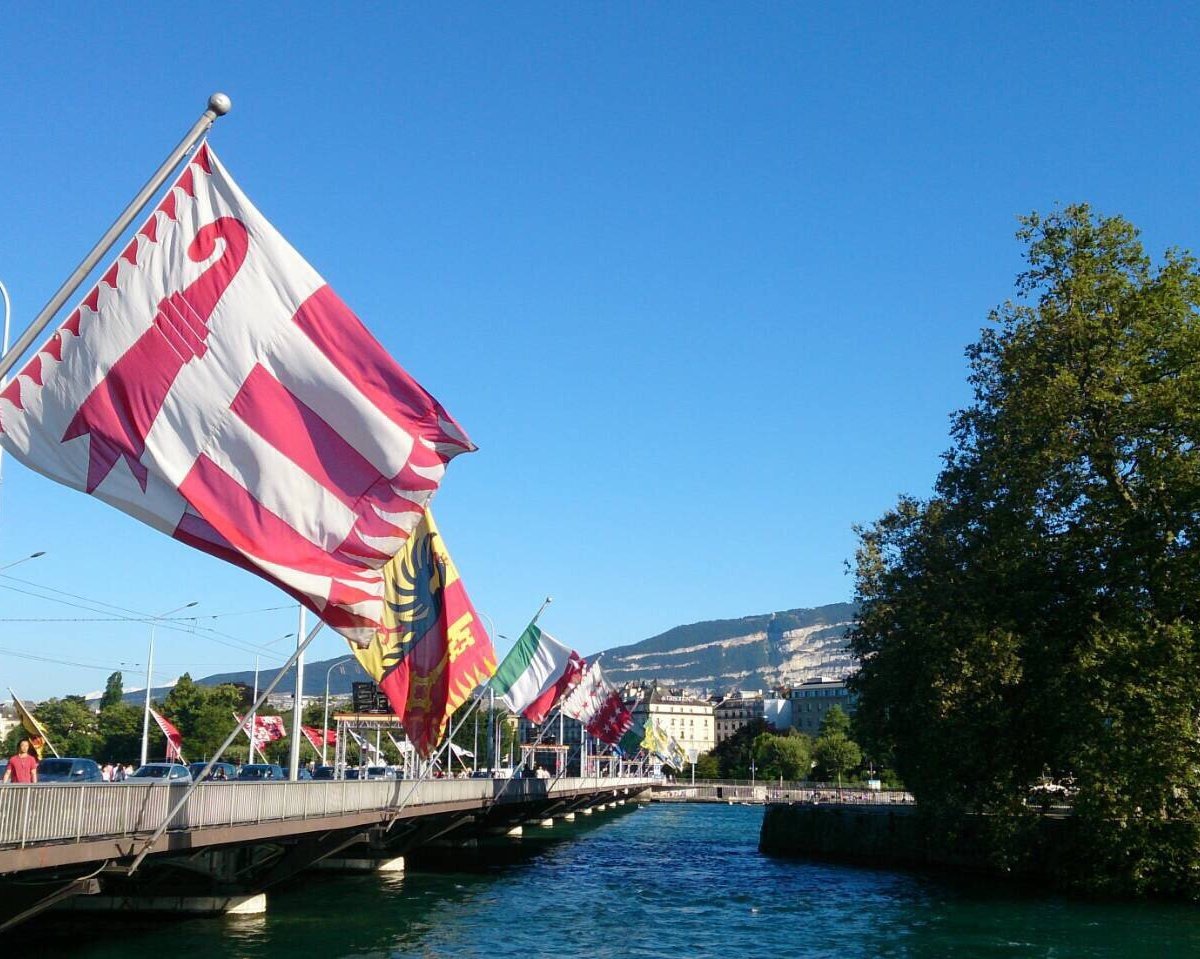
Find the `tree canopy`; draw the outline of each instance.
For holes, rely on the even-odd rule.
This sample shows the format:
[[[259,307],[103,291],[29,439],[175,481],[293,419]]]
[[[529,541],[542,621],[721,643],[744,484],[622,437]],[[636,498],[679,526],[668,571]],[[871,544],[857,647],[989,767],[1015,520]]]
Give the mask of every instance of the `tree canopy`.
[[[968,349],[973,402],[953,417],[950,448],[930,499],[905,498],[861,533],[855,568],[860,615],[851,642],[862,663],[856,721],[875,757],[890,760],[922,804],[975,811],[1020,810],[1030,786],[1046,775],[1075,782],[1076,814],[1099,858],[1145,887],[1175,888],[1198,863],[1195,846],[1183,857],[1156,839],[1156,821],[1196,820],[1200,747],[1197,710],[1200,668],[1195,621],[1200,594],[1200,455],[1196,448],[1200,411],[1200,274],[1191,255],[1171,250],[1155,265],[1128,221],[1072,206],[1021,221],[1029,268],[1017,279],[1017,299],[996,308],[979,340]]]

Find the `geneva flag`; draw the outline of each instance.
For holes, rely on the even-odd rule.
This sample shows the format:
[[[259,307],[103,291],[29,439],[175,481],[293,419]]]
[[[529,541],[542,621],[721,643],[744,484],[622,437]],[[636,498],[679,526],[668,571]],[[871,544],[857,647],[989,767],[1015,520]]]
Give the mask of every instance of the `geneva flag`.
[[[348,639],[365,646],[384,623],[384,566],[405,544],[453,456],[475,449],[453,418],[389,356],[336,294],[249,202],[206,143],[202,144],[156,209],[86,297],[0,394],[0,443],[31,468],[125,511],[177,539],[253,571],[285,589]]]
[[[436,747],[451,716],[477,686],[487,681],[497,668],[493,647],[472,604],[428,509],[403,548],[383,569],[385,588],[384,624],[367,648],[354,651],[360,663],[385,694],[394,712],[401,717],[408,739],[422,756],[428,757]]]

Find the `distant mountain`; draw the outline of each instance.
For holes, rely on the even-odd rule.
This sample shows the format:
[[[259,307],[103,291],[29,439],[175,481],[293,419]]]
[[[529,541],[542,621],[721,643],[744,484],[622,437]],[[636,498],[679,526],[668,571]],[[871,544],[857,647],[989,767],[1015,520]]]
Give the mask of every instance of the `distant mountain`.
[[[329,674],[329,689],[331,697],[345,697],[351,694],[351,682],[368,682],[370,678],[354,658],[345,656],[339,656],[324,660],[305,663],[304,684],[303,694],[307,696],[319,696],[324,694],[327,671]],[[243,683],[253,688],[255,676],[253,669],[246,671],[216,674],[196,680],[199,685],[212,686],[228,683]],[[293,694],[295,685],[293,668],[282,680],[274,692],[284,694]],[[259,672],[259,685],[264,687],[277,672],[277,668],[262,667]],[[344,660],[340,669],[331,668]]]
[[[854,618],[854,605],[843,603],[808,609],[801,609],[679,626],[643,641],[605,651],[602,661],[606,675],[613,681],[656,680],[668,685],[719,693],[732,689],[768,689],[776,686],[795,684],[812,677],[843,678],[857,667],[844,635]],[[352,682],[369,679],[354,659],[330,674],[330,696],[348,697]],[[345,656],[305,664],[304,695],[315,696],[324,694],[326,672]],[[203,686],[237,682],[253,685],[253,670],[218,674],[195,680]],[[294,689],[294,673],[289,673],[276,690],[289,695]],[[261,669],[260,684],[268,683],[275,670]]]
[[[656,680],[667,685],[719,693],[734,689],[768,689],[782,685],[793,685],[814,677],[841,679],[855,670],[857,664],[847,645],[846,632],[855,617],[854,604],[840,603],[809,609],[798,609],[727,620],[708,621],[678,627],[641,642],[608,650],[603,656],[604,673],[613,681]]]

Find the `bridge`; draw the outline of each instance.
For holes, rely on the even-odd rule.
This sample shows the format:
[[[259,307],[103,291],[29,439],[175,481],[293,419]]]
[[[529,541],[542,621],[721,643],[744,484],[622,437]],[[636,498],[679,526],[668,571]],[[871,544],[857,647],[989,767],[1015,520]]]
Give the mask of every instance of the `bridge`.
[[[133,862],[165,820],[187,786],[150,783],[0,785],[0,932],[17,926],[49,908],[210,914],[265,911],[267,889],[313,868],[359,871],[403,868],[403,856],[419,847],[436,844],[472,844],[489,835],[516,835],[528,824],[543,826],[626,803],[652,788],[654,781],[646,778],[595,777],[517,780],[483,779],[202,783],[196,787],[138,867]]]

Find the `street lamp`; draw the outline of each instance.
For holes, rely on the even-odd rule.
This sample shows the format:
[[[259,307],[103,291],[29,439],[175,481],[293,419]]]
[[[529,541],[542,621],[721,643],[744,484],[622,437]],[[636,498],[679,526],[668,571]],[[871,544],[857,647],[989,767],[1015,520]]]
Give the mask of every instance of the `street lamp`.
[[[349,656],[335,662],[327,669],[324,698],[324,714],[322,731],[323,735],[321,753],[321,764],[326,766],[326,758],[327,752],[330,685],[330,679],[332,670],[341,666],[350,661],[354,660],[355,656]]]
[[[20,564],[40,557],[45,555],[45,551],[39,551],[0,567],[0,571],[6,570]]]
[[[250,763],[254,762],[256,735],[256,711],[252,711],[248,721],[248,733],[250,741],[249,753]],[[254,674],[254,687],[251,704],[257,703],[258,698],[260,655],[256,655]],[[264,644],[265,649],[297,634],[290,632],[276,639]]]
[[[151,627],[147,665],[146,683],[141,750],[141,765],[146,765],[148,758],[148,744],[150,709],[155,634],[157,622],[183,609],[194,607],[198,605],[198,601],[193,601],[175,608],[163,614],[151,618]]]

